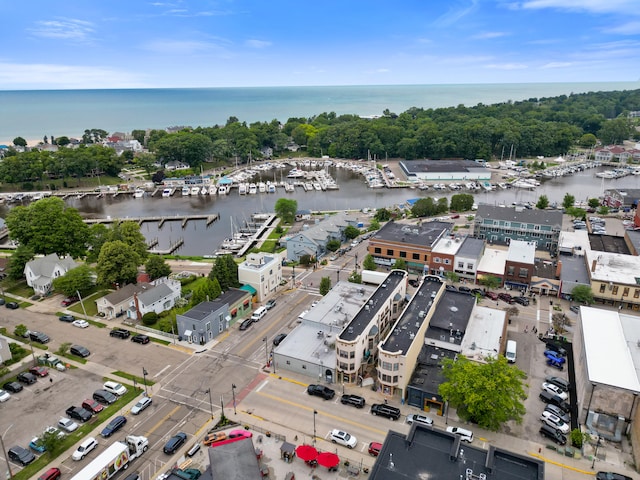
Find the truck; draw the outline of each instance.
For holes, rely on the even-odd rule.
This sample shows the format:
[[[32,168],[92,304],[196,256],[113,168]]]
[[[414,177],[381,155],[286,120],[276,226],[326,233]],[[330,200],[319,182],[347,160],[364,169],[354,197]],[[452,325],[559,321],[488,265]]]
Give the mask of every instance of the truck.
[[[43,356],[38,357],[38,364],[49,367],[54,368],[59,371],[65,371],[66,367],[64,363],[57,357],[53,355],[47,353]]]
[[[361,274],[362,282],[370,284],[379,285],[383,283],[388,276],[388,272],[378,272],[370,270],[362,270]]]
[[[74,476],[70,480],[108,480],[120,471],[128,468],[131,461],[140,456],[148,450],[148,439],[143,436],[128,435],[124,441],[118,441],[110,446]]]

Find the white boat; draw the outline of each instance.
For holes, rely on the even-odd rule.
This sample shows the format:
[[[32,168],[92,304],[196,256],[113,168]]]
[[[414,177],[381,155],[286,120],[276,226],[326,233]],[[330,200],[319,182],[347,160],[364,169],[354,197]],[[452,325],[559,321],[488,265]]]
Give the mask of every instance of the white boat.
[[[210,185],[209,188],[209,195],[216,195],[217,193],[217,187],[214,185]]]
[[[225,185],[219,185],[218,188],[218,194],[221,195],[225,195],[229,193],[229,187]]]
[[[499,182],[498,184],[499,188],[503,189],[507,189],[508,188],[506,183],[502,182]]]
[[[182,196],[189,196],[190,194],[190,189],[187,185],[183,186],[183,187],[181,192]]]
[[[245,183],[240,183],[239,185],[238,192],[239,190],[239,195],[246,195],[247,191],[247,184]]]
[[[167,198],[171,196],[172,192],[172,189],[170,188],[164,188],[162,192],[162,196],[163,198]]]
[[[249,186],[248,193],[251,195],[253,195],[257,193],[257,187],[255,183],[251,183]]]
[[[259,193],[265,193],[266,191],[266,184],[263,182],[259,182],[258,185],[258,189]]]
[[[190,192],[191,195],[196,196],[199,194],[200,190],[200,188],[196,186],[192,186]]]
[[[267,193],[276,193],[276,185],[272,183],[268,183],[267,186]]]
[[[285,184],[285,192],[290,193],[294,192],[295,190],[295,188],[293,184]]]
[[[296,168],[294,168],[288,173],[287,178],[300,178],[304,177],[305,174],[304,171],[300,170]]]
[[[141,188],[136,188],[134,192],[134,198],[142,198],[144,195],[145,191]]]
[[[313,183],[313,188],[317,191],[321,191],[322,189],[320,183],[316,182]]]
[[[203,186],[200,191],[200,194],[203,195],[207,195],[209,192],[208,188],[204,186]]]
[[[612,170],[604,170],[606,171],[596,173],[595,176],[600,177],[598,178],[612,179],[617,177],[616,172]]]

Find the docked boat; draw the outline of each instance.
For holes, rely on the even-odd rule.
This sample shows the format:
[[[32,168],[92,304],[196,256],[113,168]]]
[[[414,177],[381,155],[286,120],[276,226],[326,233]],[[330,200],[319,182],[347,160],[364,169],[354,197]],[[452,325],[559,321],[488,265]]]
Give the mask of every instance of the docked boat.
[[[226,185],[219,185],[218,188],[218,195],[225,195],[229,193],[229,191],[230,187]]]
[[[183,187],[181,192],[182,196],[189,196],[190,194],[190,189],[187,185],[183,186]]]
[[[302,178],[305,176],[305,172],[296,168],[294,168],[288,173],[287,178]]]
[[[163,198],[167,198],[171,196],[172,192],[173,193],[171,188],[164,188],[162,192],[162,196]]]
[[[200,192],[200,188],[196,186],[192,186],[190,190],[190,194],[193,196],[197,196]]]
[[[259,182],[257,186],[258,186],[258,192],[261,193],[265,193],[266,191],[266,184],[263,182]]]
[[[141,198],[144,196],[145,192],[142,188],[136,188],[134,192],[134,198]]]
[[[313,188],[317,191],[321,191],[322,189],[321,184],[317,182],[314,182],[313,184]]]
[[[240,183],[238,187],[239,195],[246,195],[247,193],[247,184],[245,183]]]
[[[276,185],[272,183],[268,183],[267,186],[267,193],[276,193]]]
[[[202,195],[206,195],[209,194],[209,191],[207,187],[203,186],[200,191],[201,196]]]
[[[287,184],[289,183],[285,184],[285,192],[289,193],[293,193],[295,190],[295,188],[293,184]]]
[[[216,195],[217,193],[217,187],[214,185],[210,185],[209,188],[209,195]]]
[[[251,195],[253,195],[257,193],[257,187],[255,183],[251,183],[249,186],[248,193]]]

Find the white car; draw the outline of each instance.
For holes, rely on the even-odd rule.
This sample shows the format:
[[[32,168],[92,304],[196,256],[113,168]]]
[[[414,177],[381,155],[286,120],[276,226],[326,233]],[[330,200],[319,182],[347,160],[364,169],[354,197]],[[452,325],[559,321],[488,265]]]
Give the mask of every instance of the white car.
[[[81,328],[85,328],[89,327],[89,323],[87,321],[79,319],[75,320],[72,323],[73,326]]]
[[[93,437],[88,437],[83,441],[72,455],[72,460],[77,461],[82,460],[86,455],[96,448],[98,444],[97,440]]]
[[[540,419],[541,421],[564,434],[568,433],[570,429],[569,425],[563,421],[557,416],[550,412],[545,410],[541,413]]]
[[[69,432],[73,432],[74,431],[78,428],[78,424],[72,420],[68,418],[62,417],[58,422],[58,426],[65,431]]]
[[[0,402],[5,402],[10,399],[10,394],[4,390],[0,389]]]
[[[142,411],[152,404],[152,399],[149,397],[144,396],[131,408],[131,413],[135,415],[139,414]]]
[[[127,389],[122,384],[112,381],[108,381],[103,384],[103,389],[115,395],[120,396],[121,396],[127,393]]]
[[[53,434],[57,436],[57,437],[61,439],[65,437],[65,434],[57,428],[52,426],[48,426],[44,431],[45,434]]]
[[[552,383],[546,382],[545,381],[542,385],[542,390],[552,394],[556,395],[562,399],[563,400],[567,400],[568,398],[568,393],[560,387]]]
[[[334,443],[338,443],[352,449],[357,445],[357,439],[356,437],[338,429],[335,429],[330,432],[330,440]]]
[[[410,425],[414,423],[414,422],[426,425],[432,425],[433,421],[430,417],[422,415],[416,414],[411,414],[406,416],[406,423],[410,424]]]
[[[455,434],[460,436],[462,441],[465,441],[471,443],[473,440],[473,433],[469,430],[457,427],[453,427],[449,426],[446,430],[447,432]]]

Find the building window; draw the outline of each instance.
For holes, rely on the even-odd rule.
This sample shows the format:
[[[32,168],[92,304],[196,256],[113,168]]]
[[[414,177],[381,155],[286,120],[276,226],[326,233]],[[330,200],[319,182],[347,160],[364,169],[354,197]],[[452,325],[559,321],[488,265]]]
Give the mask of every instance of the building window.
[[[526,278],[528,275],[528,270],[525,268],[520,268],[519,273],[519,277]]]
[[[614,286],[612,291],[612,295],[614,295],[614,296],[618,294],[618,286]]]
[[[425,254],[424,257],[424,262],[427,263],[429,262],[429,258],[427,254]]]
[[[399,369],[399,363],[394,363],[393,365],[393,369],[394,371],[398,371]]]
[[[605,284],[601,284],[600,286],[599,293],[605,293],[605,288],[606,288]]]
[[[449,265],[450,263],[450,259],[446,258],[443,261],[444,264]]]
[[[474,268],[474,264],[472,263],[468,263],[467,266],[467,270],[473,270]]]
[[[457,264],[457,268],[462,269],[464,268],[464,262],[458,262]]]
[[[434,263],[441,263],[441,259],[438,257],[434,257]]]
[[[623,289],[623,293],[622,296],[628,296],[629,294],[629,289],[630,288],[626,287]]]
[[[306,369],[306,365],[303,364],[302,367],[302,369]]]
[[[392,364],[388,362],[382,362],[382,369],[387,370],[391,370],[392,368]]]
[[[287,360],[286,363],[288,365],[290,365],[291,364],[289,360]]]
[[[511,266],[507,268],[509,269],[508,270],[507,274],[510,276],[516,275],[515,274],[515,267]]]
[[[400,251],[399,254],[400,258],[406,258],[407,256],[406,252],[404,251]]]
[[[398,381],[399,377],[397,376],[393,376],[393,383],[398,383]]]
[[[386,255],[389,256],[393,256],[394,254],[394,250],[391,249],[387,249]]]
[[[412,259],[415,260],[419,260],[420,258],[420,257],[419,253],[412,253]]]
[[[374,249],[374,253],[377,254],[381,254],[381,248],[379,247],[375,247]]]
[[[206,331],[210,331],[211,329],[211,323],[209,322],[207,322],[205,326]]]
[[[351,364],[350,363],[349,368],[351,371],[355,370],[355,364]]]
[[[639,298],[640,296],[640,289],[635,289],[634,292],[634,298]]]

